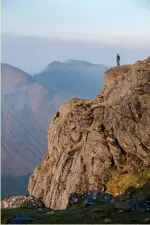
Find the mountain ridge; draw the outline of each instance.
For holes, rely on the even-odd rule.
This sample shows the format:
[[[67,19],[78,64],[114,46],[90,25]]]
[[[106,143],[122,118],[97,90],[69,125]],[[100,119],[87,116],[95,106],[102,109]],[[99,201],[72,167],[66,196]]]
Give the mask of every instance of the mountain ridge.
[[[75,65],[80,66],[96,66],[101,67],[107,69],[107,66],[106,66],[102,64],[91,63],[91,62],[81,60],[69,59],[65,61],[60,62],[62,61],[53,61],[48,64],[45,68],[45,69],[41,71],[41,73],[44,72],[46,72],[50,69],[54,67],[61,66],[59,67],[67,66],[71,66],[69,65],[74,66],[72,65],[77,66]],[[38,75],[39,73],[35,74],[33,75]]]
[[[98,94],[99,90],[102,88],[104,83],[103,76],[104,71],[106,71],[107,67],[103,65],[99,64],[94,64],[83,61],[77,60],[70,60],[72,61],[60,62],[54,61],[54,64],[53,62],[49,64],[48,65],[43,71],[43,72],[38,74],[34,74],[34,76],[35,80],[41,84],[48,90],[49,90],[51,86],[55,88],[64,92],[68,92],[73,96],[83,98],[89,98],[93,97]],[[89,94],[89,89],[93,86],[93,90]]]

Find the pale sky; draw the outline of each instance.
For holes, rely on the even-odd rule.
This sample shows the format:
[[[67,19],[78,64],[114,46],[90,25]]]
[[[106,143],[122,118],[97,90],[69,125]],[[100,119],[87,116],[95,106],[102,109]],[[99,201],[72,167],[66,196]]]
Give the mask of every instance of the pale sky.
[[[142,43],[149,43],[150,37],[150,0],[2,0],[2,33],[25,36],[49,37],[75,40],[73,39],[92,41],[105,41],[111,43],[127,43],[135,43],[136,41]]]
[[[86,60],[94,63],[98,63],[108,65],[116,65],[116,53],[121,54],[121,64],[134,63],[138,60],[142,60],[146,58],[150,55],[150,0],[2,0],[2,62],[15,66],[29,73],[34,73],[39,72],[45,68],[51,61],[56,60],[64,61],[70,59]]]

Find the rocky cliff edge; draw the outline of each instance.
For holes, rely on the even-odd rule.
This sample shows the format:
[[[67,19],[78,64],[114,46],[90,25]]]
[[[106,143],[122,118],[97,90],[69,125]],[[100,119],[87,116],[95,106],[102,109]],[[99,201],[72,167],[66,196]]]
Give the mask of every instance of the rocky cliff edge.
[[[133,65],[125,65],[118,67],[114,67],[105,72],[104,76],[105,82],[105,87],[100,94],[91,101],[87,101],[78,99],[72,99],[60,107],[60,111],[52,120],[48,130],[48,151],[45,155],[42,164],[37,167],[30,179],[28,188],[31,195],[42,198],[47,207],[55,209],[62,209],[66,208],[70,193],[75,192],[85,192],[88,190],[98,189],[102,191],[114,192],[112,188],[112,179],[116,180],[114,185],[118,186],[120,181],[113,177],[125,176],[127,181],[131,178],[131,182],[127,182],[123,186],[124,189],[134,184],[138,186],[137,178],[135,174],[141,173],[141,171],[148,171],[150,164],[150,57],[143,61],[139,61]],[[114,195],[119,195],[122,190],[115,191]]]

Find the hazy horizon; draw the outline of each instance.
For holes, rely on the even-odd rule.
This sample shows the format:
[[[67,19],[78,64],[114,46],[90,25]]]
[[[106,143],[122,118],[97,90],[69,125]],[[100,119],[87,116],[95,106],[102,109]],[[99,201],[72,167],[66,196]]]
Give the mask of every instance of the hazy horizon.
[[[40,72],[42,70],[52,61],[56,60],[63,61],[70,59],[83,60],[95,63],[103,64],[109,66],[116,65],[116,55],[118,52],[121,56],[121,64],[133,63],[149,56],[150,48],[150,31],[149,27],[150,21],[150,0],[126,0],[122,1],[118,0],[93,0],[84,0],[80,1],[72,0],[37,0],[28,0],[24,1],[12,0],[2,0],[2,62],[4,62],[17,67],[31,74]]]
[[[130,64],[134,63],[138,60],[143,60],[149,56],[150,49],[150,45],[146,46],[141,46],[125,44],[111,44],[105,43],[76,41],[56,39],[49,39],[33,37],[26,37],[6,35],[2,37],[2,56],[1,58],[3,63],[7,63],[13,66],[17,67],[26,72],[30,74],[38,73],[42,71],[49,63],[56,60],[62,62],[66,61],[70,59],[88,61],[92,63],[99,64],[103,64],[107,66],[116,66],[116,55],[118,52],[121,56],[121,64]]]

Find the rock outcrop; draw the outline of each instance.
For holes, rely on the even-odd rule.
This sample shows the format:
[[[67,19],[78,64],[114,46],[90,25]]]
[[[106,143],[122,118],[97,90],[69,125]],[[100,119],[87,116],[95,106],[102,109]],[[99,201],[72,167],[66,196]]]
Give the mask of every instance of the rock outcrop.
[[[41,209],[45,207],[45,206],[41,200],[32,196],[15,195],[14,196],[10,196],[1,201],[1,208],[11,209],[14,208],[24,208],[28,209],[39,208]]]
[[[143,61],[139,61],[133,65],[126,65],[119,67],[114,67],[105,72],[105,87],[101,93],[91,101],[86,101],[78,99],[72,99],[60,107],[59,114],[53,118],[48,130],[48,153],[45,154],[43,163],[36,168],[30,179],[28,188],[31,195],[42,198],[47,207],[55,209],[62,209],[66,208],[70,193],[77,192],[83,193],[84,191],[96,189],[104,191],[108,182],[115,173],[120,174],[130,174],[139,172],[147,169],[150,165],[150,57]]]
[[[111,208],[120,210],[123,212],[133,211],[144,212],[150,212],[150,201],[135,199],[137,198],[133,197],[131,193],[129,194],[126,193],[125,195],[113,197],[111,194],[99,192],[98,190],[92,190],[94,191],[89,191],[85,194],[73,193],[70,195],[68,204],[67,208],[71,208],[69,207],[76,208],[85,208],[89,206],[93,206],[107,204],[108,208]]]

